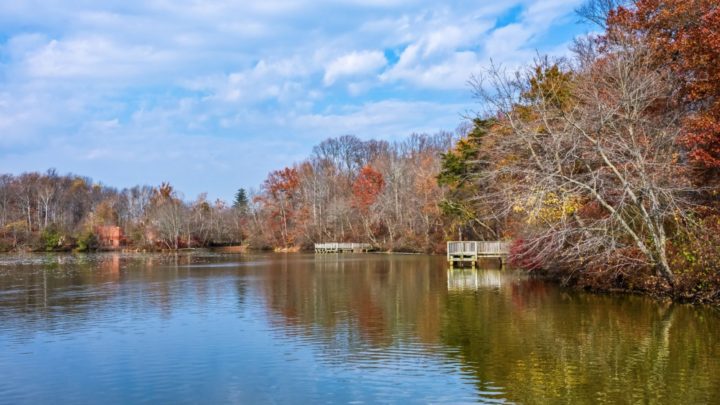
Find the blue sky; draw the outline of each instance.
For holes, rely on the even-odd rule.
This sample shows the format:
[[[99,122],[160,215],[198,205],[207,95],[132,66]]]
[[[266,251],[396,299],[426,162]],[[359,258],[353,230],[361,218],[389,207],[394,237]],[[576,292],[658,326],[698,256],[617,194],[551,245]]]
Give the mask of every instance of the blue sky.
[[[327,138],[351,133],[361,138],[401,139],[411,133],[456,129],[464,112],[477,108],[466,83],[469,77],[486,69],[491,60],[511,69],[531,61],[537,54],[565,55],[573,38],[588,29],[578,23],[573,11],[582,0],[438,1],[404,0],[103,0],[5,0],[0,3],[0,172],[44,171],[49,168],[86,175],[105,184],[120,187],[169,181],[189,199],[206,190],[211,198],[230,199],[238,187],[257,187],[269,172],[306,158],[314,145]]]

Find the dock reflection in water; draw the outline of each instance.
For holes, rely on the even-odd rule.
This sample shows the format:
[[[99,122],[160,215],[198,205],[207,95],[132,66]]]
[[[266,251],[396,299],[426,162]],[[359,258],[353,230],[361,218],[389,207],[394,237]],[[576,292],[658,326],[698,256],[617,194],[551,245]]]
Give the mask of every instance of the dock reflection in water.
[[[655,302],[644,298],[594,295],[569,291],[517,273],[493,270],[447,270],[443,257],[376,255],[117,255],[0,257],[0,403],[63,403],[208,402],[265,403],[366,402],[450,403],[465,402],[572,403],[720,403],[720,317],[713,310]]]
[[[499,270],[487,269],[489,270],[477,269],[449,268],[447,271],[447,286],[449,291],[477,290],[481,288],[500,288],[508,279],[508,275]]]

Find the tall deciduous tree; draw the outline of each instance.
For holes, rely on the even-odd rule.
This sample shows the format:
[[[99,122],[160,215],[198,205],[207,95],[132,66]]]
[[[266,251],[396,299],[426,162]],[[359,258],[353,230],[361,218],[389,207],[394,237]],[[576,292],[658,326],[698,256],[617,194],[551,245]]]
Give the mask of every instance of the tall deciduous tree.
[[[353,200],[353,206],[366,214],[370,208],[376,201],[385,184],[381,173],[375,170],[371,166],[367,165],[360,170],[360,172],[352,186]]]
[[[366,164],[360,171],[352,187],[353,200],[352,205],[357,209],[367,236],[372,242],[377,242],[372,228],[374,216],[370,213],[371,208],[377,201],[385,185],[382,174],[374,169],[370,166]]]
[[[295,230],[293,222],[297,213],[297,193],[300,182],[298,171],[294,168],[285,167],[284,169],[272,172],[268,176],[263,185],[263,189],[267,192],[264,202],[269,206],[271,215],[267,219],[272,231],[276,237],[276,241],[284,248],[291,247],[295,241]]]

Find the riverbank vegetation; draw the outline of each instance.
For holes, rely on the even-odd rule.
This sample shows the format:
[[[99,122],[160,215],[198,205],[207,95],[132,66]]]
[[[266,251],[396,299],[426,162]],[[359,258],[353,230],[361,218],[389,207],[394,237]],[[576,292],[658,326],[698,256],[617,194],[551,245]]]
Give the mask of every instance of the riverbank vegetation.
[[[0,176],[0,249],[90,249],[108,244],[106,227],[119,227],[123,246],[174,249],[185,247],[237,244],[291,251],[309,248],[315,242],[368,242],[389,251],[442,252],[447,239],[512,240],[511,263],[515,266],[550,275],[588,288],[607,290],[618,289],[670,295],[680,299],[707,301],[720,300],[720,63],[720,11],[716,1],[641,0],[625,6],[612,0],[595,0],[579,10],[582,17],[599,25],[602,33],[577,39],[568,58],[539,57],[523,70],[508,71],[497,65],[469,81],[483,111],[454,133],[414,134],[401,141],[362,140],[350,135],[329,139],[314,147],[308,159],[271,173],[256,192],[238,191],[234,202],[210,201],[202,195],[188,202],[168,184],[117,190],[74,175],[59,176],[55,171]]]
[[[720,251],[718,203],[720,158],[720,68],[720,9],[715,1],[646,0],[624,8],[611,1],[591,2],[580,12],[603,27],[605,32],[577,40],[570,59],[538,58],[533,65],[517,72],[507,72],[498,66],[472,80],[473,89],[487,111],[474,121],[474,130],[445,157],[440,180],[449,186],[448,205],[453,207],[460,226],[468,227],[479,239],[500,237],[514,240],[510,259],[516,266],[548,272],[560,278],[593,288],[630,290],[672,294],[679,298],[717,301],[720,284]]]
[[[139,186],[121,190],[95,183],[90,178],[73,175],[58,175],[53,169],[45,173],[25,173],[18,176],[0,175],[0,251],[17,250],[50,251],[75,250],[89,250],[122,246],[146,249],[175,249],[186,247],[241,243],[245,234],[243,230],[246,207],[240,199],[240,205],[230,206],[219,200],[211,203],[204,194],[189,202],[183,201],[170,184],[163,184],[157,187]]]

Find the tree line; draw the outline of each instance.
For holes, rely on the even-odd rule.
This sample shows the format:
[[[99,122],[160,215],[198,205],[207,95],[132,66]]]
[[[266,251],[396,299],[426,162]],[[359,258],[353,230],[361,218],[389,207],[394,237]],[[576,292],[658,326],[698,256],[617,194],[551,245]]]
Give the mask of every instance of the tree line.
[[[270,173],[258,191],[239,189],[231,203],[220,200],[211,201],[203,194],[188,202],[168,182],[157,186],[137,186],[120,190],[93,182],[90,178],[70,174],[61,176],[53,169],[43,173],[7,174],[0,176],[0,250],[32,250],[39,251],[102,249],[104,227],[119,227],[123,236],[122,245],[129,248],[177,250],[181,248],[244,244],[259,249],[293,250],[310,249],[316,241],[363,241],[372,243],[383,250],[441,252],[446,235],[442,214],[437,203],[442,196],[442,190],[436,181],[441,153],[449,149],[453,141],[453,134],[442,132],[435,135],[415,134],[400,142],[363,140],[351,135],[328,139],[313,148],[312,154],[307,160]]]
[[[442,132],[433,135],[413,134],[403,141],[392,143],[374,140],[364,141],[350,135],[329,139],[316,146],[308,159],[292,166],[270,173],[253,201],[253,240],[257,245],[277,247],[287,250],[309,248],[315,242],[369,242],[384,250],[434,252],[442,251],[447,229],[438,203],[444,194],[436,179],[440,164],[440,155],[452,146],[453,134]]]
[[[66,250],[93,250],[101,247],[102,229],[106,227],[119,227],[122,231],[123,245],[139,248],[154,248],[175,249],[187,247],[240,243],[244,237],[243,226],[245,207],[241,205],[231,206],[220,200],[208,201],[204,193],[192,201],[186,202],[170,184],[164,183],[157,187],[137,186],[120,190],[93,182],[91,178],[70,174],[61,176],[52,168],[45,173],[26,173],[16,176],[8,174],[0,175],[0,251],[21,250],[49,251]]]

